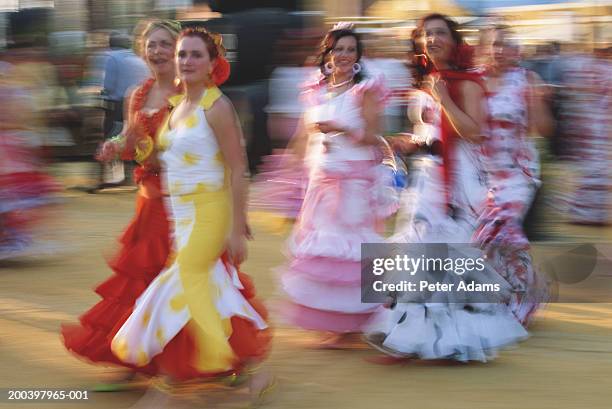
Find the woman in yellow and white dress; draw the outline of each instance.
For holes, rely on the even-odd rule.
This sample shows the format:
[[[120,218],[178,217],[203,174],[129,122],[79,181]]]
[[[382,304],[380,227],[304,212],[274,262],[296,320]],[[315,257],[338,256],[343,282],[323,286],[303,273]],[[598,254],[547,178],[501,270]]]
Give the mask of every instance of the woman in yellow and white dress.
[[[184,94],[170,99],[174,108],[159,134],[157,152],[164,173],[165,187],[169,195],[168,211],[174,226],[174,251],[167,268],[156,278],[138,300],[131,315],[112,340],[112,351],[122,361],[141,367],[152,365],[156,372],[176,380],[185,380],[233,373],[263,358],[267,351],[270,339],[265,308],[254,299],[254,288],[249,278],[236,269],[246,257],[246,239],[249,234],[245,210],[246,184],[244,177],[246,165],[241,132],[233,106],[216,86],[229,78],[229,65],[223,56],[223,49],[216,36],[200,29],[187,29],[182,32],[177,43],[177,71],[185,89]]]

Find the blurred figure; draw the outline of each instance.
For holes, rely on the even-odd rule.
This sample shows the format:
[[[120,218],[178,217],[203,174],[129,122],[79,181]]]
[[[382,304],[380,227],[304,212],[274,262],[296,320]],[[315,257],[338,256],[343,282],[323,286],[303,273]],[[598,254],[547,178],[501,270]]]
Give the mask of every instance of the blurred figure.
[[[480,219],[475,239],[485,250],[489,260],[503,277],[512,285],[513,291],[510,308],[520,322],[526,327],[538,307],[546,297],[545,281],[536,274],[529,252],[529,242],[521,226],[540,185],[540,170],[537,152],[528,135],[532,130],[543,136],[550,136],[554,127],[552,116],[545,100],[546,95],[540,77],[535,73],[519,67],[519,46],[509,36],[508,30],[501,26],[482,33],[480,46],[491,59],[485,63],[484,71],[488,102],[490,134],[483,143],[489,193],[486,208]]]
[[[176,39],[180,30],[180,24],[168,21],[152,21],[143,32],[145,42],[144,57],[153,75],[126,97],[127,119],[121,137],[106,142],[101,149],[99,160],[136,160],[141,164],[135,169],[134,178],[139,187],[136,203],[136,214],[120,240],[122,247],[109,264],[114,273],[111,277],[97,287],[96,291],[103,299],[80,317],[80,325],[64,325],[62,330],[65,346],[73,353],[92,362],[126,366],[135,369],[116,358],[110,350],[110,341],[133,307],[136,300],[164,267],[170,250],[170,233],[160,180],[160,168],[157,163],[144,161],[144,157],[151,148],[160,127],[168,113],[168,98],[179,93],[180,89],[174,83],[175,75],[174,54]],[[134,144],[127,142],[127,136],[136,134],[143,137]],[[125,386],[121,384],[98,385],[100,389],[113,389]],[[150,374],[155,373],[154,369],[145,367],[144,372]]]
[[[254,183],[251,187],[252,193],[250,201],[250,208],[257,211],[253,218],[269,230],[278,231],[289,223],[285,223],[296,218],[302,205],[307,184],[307,166],[294,156],[292,149],[294,143],[291,139],[306,108],[305,103],[301,95],[305,83],[320,75],[320,71],[308,61],[313,48],[313,40],[314,34],[305,29],[295,32],[289,30],[276,46],[280,65],[272,72],[269,89],[269,103],[266,109],[268,116],[268,132],[273,146],[277,148],[290,148],[277,150],[271,155],[264,157]]]
[[[214,35],[200,28],[190,28],[182,31],[177,42],[176,59],[177,74],[184,87],[184,93],[171,98],[170,102],[174,108],[162,126],[156,148],[148,150],[143,159],[155,163],[159,160],[163,168],[168,194],[169,213],[173,223],[175,257],[137,300],[135,307],[113,338],[111,345],[113,353],[124,363],[142,368],[152,368],[172,382],[225,376],[240,371],[251,372],[250,384],[254,399],[258,401],[272,386],[273,380],[265,373],[253,373],[255,364],[259,363],[267,353],[271,337],[266,321],[267,311],[255,297],[255,290],[250,278],[237,270],[247,255],[246,239],[251,236],[246,217],[246,157],[242,142],[242,132],[232,104],[217,87],[229,78],[230,65],[224,56],[220,35]],[[139,136],[130,134],[129,139]]]
[[[600,59],[591,54],[577,54],[565,58],[563,103],[561,115],[565,140],[570,144],[569,157],[574,162],[579,173],[576,189],[569,201],[569,218],[572,223],[591,225],[606,225],[610,223],[609,213],[611,177],[609,164],[612,147],[610,120],[612,85],[612,65],[609,61]]]
[[[310,55],[314,41],[310,38],[307,30],[287,30],[275,46],[278,54],[278,66],[273,70],[269,82],[269,103],[265,109],[268,114],[268,130],[273,147],[280,148],[286,147],[290,139],[294,134],[298,123],[305,109],[303,100],[300,98],[301,86],[318,72],[317,68],[307,63]]]
[[[423,67],[416,71],[430,81],[431,94],[437,103],[433,122],[439,133],[442,144],[441,152],[429,148],[430,154],[442,156],[436,160],[428,160],[421,165],[413,183],[412,203],[406,204],[411,207],[412,215],[405,224],[399,226],[390,241],[402,243],[443,243],[448,257],[465,258],[466,243],[470,243],[477,224],[477,220],[484,207],[486,192],[483,167],[480,160],[483,137],[486,132],[486,118],[484,85],[479,75],[468,71],[473,66],[472,51],[463,40],[456,22],[441,14],[431,14],[420,21],[413,36],[417,56],[426,57],[416,60]],[[486,361],[493,358],[499,349],[517,342],[528,335],[504,303],[483,303],[468,300],[458,303],[452,294],[434,292],[430,294],[402,294],[388,307],[376,315],[368,329],[367,340],[372,346],[391,356],[391,363],[400,358],[451,359],[464,362],[473,360]],[[494,283],[503,283],[503,278],[490,268],[480,272],[444,271],[444,283],[453,283],[456,289],[458,281]],[[428,271],[428,282],[440,282],[434,271]],[[425,37],[425,54],[420,53],[420,35]],[[421,258],[423,249],[415,246],[413,258]]]
[[[349,23],[339,23],[327,33],[320,46],[319,66],[323,76],[306,91],[308,106],[296,132],[293,146],[299,158],[311,155],[309,181],[304,202],[288,244],[291,260],[281,278],[283,288],[289,299],[281,312],[291,323],[306,329],[332,333],[319,346],[330,348],[346,347],[351,334],[360,332],[378,305],[361,303],[361,266],[360,261],[361,243],[381,242],[382,238],[376,231],[377,222],[387,216],[390,209],[380,202],[377,189],[380,155],[381,140],[378,127],[385,93],[380,80],[364,77],[360,63],[362,55],[362,42]]]
[[[409,163],[410,179],[413,183],[402,194],[401,200],[402,204],[396,218],[396,231],[403,231],[413,224],[414,212],[417,206],[421,206],[425,198],[421,196],[421,192],[415,188],[414,181],[425,180],[427,173],[434,172],[437,178],[440,174],[439,170],[442,165],[442,145],[440,124],[441,114],[438,101],[432,96],[432,83],[428,78],[426,54],[425,55],[426,39],[423,30],[413,30],[411,37],[411,48],[409,55],[413,81],[412,88],[407,94],[407,116],[411,125],[411,133],[401,133],[390,138],[390,142],[393,149],[405,157]]]
[[[41,206],[51,202],[54,194],[59,190],[59,186],[42,170],[43,165],[40,146],[40,137],[34,125],[35,101],[33,95],[23,85],[19,70],[9,63],[0,62],[0,102],[4,103],[0,115],[0,259],[16,256],[24,253],[32,243],[31,229],[40,215]]]
[[[402,60],[395,58],[395,49],[392,47],[397,47],[397,41],[392,35],[382,35],[373,42],[371,47],[368,47],[367,58],[364,58],[364,68],[371,77],[382,77],[386,88],[389,90],[390,94],[384,109],[383,116],[382,133],[387,134],[397,133],[402,130],[406,100],[406,95],[410,87],[411,80],[409,71]]]
[[[129,107],[124,107],[123,102],[129,90],[141,83],[151,75],[149,68],[143,59],[136,55],[131,48],[131,42],[128,36],[113,31],[110,36],[109,43],[110,51],[104,52],[104,76],[102,94],[105,112],[103,127],[104,137],[108,138],[119,135],[124,126],[123,121],[124,110]],[[117,160],[104,165],[103,182],[98,189],[119,184],[125,179],[124,162]]]

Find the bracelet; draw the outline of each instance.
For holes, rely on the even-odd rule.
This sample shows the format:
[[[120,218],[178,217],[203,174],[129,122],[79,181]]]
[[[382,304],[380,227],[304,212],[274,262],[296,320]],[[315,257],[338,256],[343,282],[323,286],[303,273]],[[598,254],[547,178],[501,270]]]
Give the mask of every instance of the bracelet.
[[[142,164],[152,153],[154,149],[154,144],[153,140],[150,136],[146,136],[136,142],[134,160]]]

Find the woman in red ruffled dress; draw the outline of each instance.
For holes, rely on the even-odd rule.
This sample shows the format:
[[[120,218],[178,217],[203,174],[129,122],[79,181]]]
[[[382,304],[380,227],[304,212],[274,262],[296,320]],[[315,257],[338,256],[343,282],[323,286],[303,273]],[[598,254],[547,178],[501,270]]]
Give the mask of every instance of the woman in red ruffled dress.
[[[109,263],[114,273],[110,278],[99,285],[95,290],[103,299],[80,317],[80,325],[64,325],[61,330],[66,348],[81,357],[95,363],[110,363],[134,368],[117,359],[110,350],[110,344],[114,335],[131,313],[136,300],[165,266],[170,251],[169,224],[160,187],[159,167],[149,162],[144,161],[135,171],[135,178],[139,186],[135,216],[120,240],[122,246],[119,252]],[[134,138],[116,137],[104,144],[99,155],[99,160],[108,160],[119,154],[124,160],[142,160],[152,148],[150,141],[155,138],[158,130],[168,113],[168,98],[180,92],[175,83],[174,49],[181,25],[167,21],[152,21],[144,31],[145,47],[144,54],[153,76],[134,91],[125,103],[128,108],[128,120],[122,135],[136,135],[137,144],[125,142]],[[151,368],[139,368],[140,372],[155,373]]]

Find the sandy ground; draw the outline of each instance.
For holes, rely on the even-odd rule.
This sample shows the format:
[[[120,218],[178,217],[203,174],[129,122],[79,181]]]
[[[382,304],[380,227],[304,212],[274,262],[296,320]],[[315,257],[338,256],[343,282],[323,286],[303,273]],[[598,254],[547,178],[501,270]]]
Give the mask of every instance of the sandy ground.
[[[532,337],[515,349],[503,351],[498,359],[486,364],[455,365],[419,362],[385,367],[365,360],[378,354],[366,348],[350,351],[324,351],[311,348],[317,335],[278,325],[275,330],[274,347],[267,366],[278,377],[279,383],[273,399],[264,407],[275,408],[350,408],[489,409],[504,408],[541,409],[610,408],[612,400],[612,304],[551,304],[540,316],[532,329]],[[110,275],[103,256],[113,253],[116,238],[133,214],[133,192],[90,195],[82,193],[65,193],[62,203],[50,210],[49,229],[44,235],[46,255],[0,262],[0,389],[0,408],[104,408],[155,407],[154,401],[161,405],[160,394],[140,391],[105,393],[89,393],[87,401],[52,403],[16,403],[7,401],[7,390],[20,388],[86,390],[98,382],[122,375],[117,370],[92,366],[76,359],[63,348],[58,331],[61,322],[75,322],[78,315],[99,300],[92,287]],[[272,268],[282,263],[282,234],[273,234],[255,226],[255,241],[250,244],[250,257],[244,268],[255,278],[260,295],[272,303],[276,300],[275,277]],[[213,387],[192,405],[185,401],[167,403],[165,407],[246,407],[245,389],[228,390]]]

